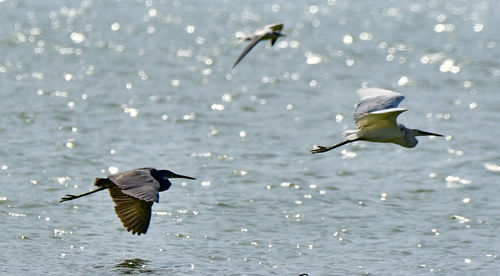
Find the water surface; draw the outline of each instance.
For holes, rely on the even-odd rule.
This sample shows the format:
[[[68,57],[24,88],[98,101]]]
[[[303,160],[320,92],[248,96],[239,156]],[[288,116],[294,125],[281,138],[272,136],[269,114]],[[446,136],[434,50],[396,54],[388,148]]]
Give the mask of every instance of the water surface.
[[[496,1],[400,1],[396,2],[346,1],[257,1],[243,5],[237,1],[27,1],[0,0],[0,96],[0,184],[0,212],[2,223],[0,273],[10,275],[122,274],[257,275],[343,275],[494,274],[500,270],[499,215],[498,191],[500,158],[498,138],[500,57],[498,36],[500,3]],[[446,138],[421,138],[418,147],[409,150],[395,145],[357,142],[321,155],[308,154],[313,145],[339,143],[342,131],[355,126],[351,117],[357,98],[355,91],[364,85],[396,90],[408,96],[401,104],[410,110],[398,118],[404,125],[444,134]],[[161,194],[160,203],[153,206],[153,215],[148,233],[139,237],[126,232],[113,211],[113,204],[106,191],[62,205],[57,202],[63,195],[90,191],[94,178],[145,166],[169,169],[198,179],[194,181],[173,180],[172,189]],[[267,42],[258,45],[233,71],[231,67],[245,45],[236,45],[235,33],[247,33],[272,22],[283,22],[285,35],[271,48]]]

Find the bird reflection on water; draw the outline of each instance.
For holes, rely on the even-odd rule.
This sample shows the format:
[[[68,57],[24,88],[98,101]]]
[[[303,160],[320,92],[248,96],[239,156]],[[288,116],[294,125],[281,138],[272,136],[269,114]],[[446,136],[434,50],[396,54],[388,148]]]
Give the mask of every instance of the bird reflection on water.
[[[132,274],[135,272],[143,272],[141,273],[148,272],[148,273],[153,272],[153,271],[149,269],[145,269],[150,261],[141,259],[140,258],[137,258],[133,259],[127,259],[120,263],[116,265],[116,267],[121,269],[125,269],[127,271],[123,271],[124,274]]]
[[[99,188],[89,192],[78,195],[67,195],[60,200],[60,202],[68,201],[100,191],[108,189],[111,196],[115,204],[115,211],[125,227],[134,234],[145,234],[148,229],[151,217],[151,209],[154,202],[159,202],[159,193],[169,189],[171,185],[169,178],[175,178],[196,179],[188,176],[179,175],[167,170],[157,170],[153,168],[142,168],[131,170],[120,174],[108,176],[107,178],[97,178],[94,184]]]

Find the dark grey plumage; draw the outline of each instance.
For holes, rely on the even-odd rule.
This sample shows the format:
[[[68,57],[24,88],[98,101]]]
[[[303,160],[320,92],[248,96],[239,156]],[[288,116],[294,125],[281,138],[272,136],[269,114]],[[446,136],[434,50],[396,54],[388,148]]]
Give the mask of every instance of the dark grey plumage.
[[[67,195],[60,200],[60,202],[71,200],[103,190],[108,189],[111,196],[115,204],[115,211],[125,227],[134,234],[145,234],[149,226],[151,215],[151,208],[154,202],[159,202],[159,192],[170,189],[171,183],[168,178],[180,178],[193,179],[195,178],[176,174],[167,170],[157,170],[153,168],[142,168],[128,171],[123,173],[109,176],[106,178],[97,178],[94,184],[99,188],[89,192],[78,195]]]

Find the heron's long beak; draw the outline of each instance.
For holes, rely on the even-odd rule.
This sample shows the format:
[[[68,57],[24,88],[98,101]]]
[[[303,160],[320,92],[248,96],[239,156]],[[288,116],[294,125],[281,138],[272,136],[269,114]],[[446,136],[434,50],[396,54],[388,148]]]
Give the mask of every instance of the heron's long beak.
[[[416,137],[417,136],[436,136],[443,137],[443,135],[438,134],[424,131],[418,130],[417,131]]]
[[[182,178],[196,180],[195,178],[187,176],[177,174],[173,173],[167,177],[170,178]]]

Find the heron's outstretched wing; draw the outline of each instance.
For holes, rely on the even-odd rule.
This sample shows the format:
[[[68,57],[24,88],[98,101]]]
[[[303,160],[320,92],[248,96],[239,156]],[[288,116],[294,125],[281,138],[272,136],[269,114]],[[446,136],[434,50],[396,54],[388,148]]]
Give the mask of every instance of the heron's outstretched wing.
[[[358,127],[361,131],[374,128],[380,129],[388,127],[393,127],[391,128],[397,127],[396,119],[398,115],[407,110],[408,109],[402,108],[391,108],[387,109],[381,110],[370,112],[371,113],[366,113],[359,117],[356,123]]]
[[[238,58],[234,64],[232,68],[234,68],[255,46],[257,44],[264,38],[267,33],[265,33],[261,35],[253,38],[253,39],[250,43],[243,51]]]
[[[404,98],[402,94],[392,91],[383,89],[375,88],[365,88],[357,90],[357,94],[359,95],[360,99],[356,107],[354,114],[354,119],[357,124],[358,120],[364,115],[372,112],[385,110],[387,109],[396,108],[399,104]]]
[[[121,188],[122,192],[137,199],[143,200],[149,202],[159,202],[159,192],[160,184],[152,177],[150,171],[152,170],[149,168],[144,168],[140,169],[132,170],[119,174],[107,177],[120,188]]]
[[[151,209],[154,202],[148,202],[134,198],[122,192],[122,190],[116,186],[109,188],[110,195],[115,203],[115,211],[118,216],[122,222],[127,231],[132,231],[132,234],[145,234],[147,231],[150,223],[151,215]]]

